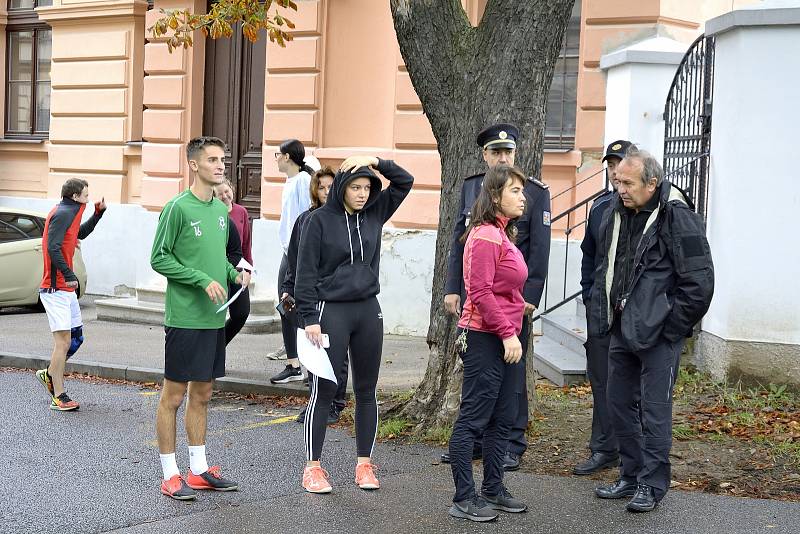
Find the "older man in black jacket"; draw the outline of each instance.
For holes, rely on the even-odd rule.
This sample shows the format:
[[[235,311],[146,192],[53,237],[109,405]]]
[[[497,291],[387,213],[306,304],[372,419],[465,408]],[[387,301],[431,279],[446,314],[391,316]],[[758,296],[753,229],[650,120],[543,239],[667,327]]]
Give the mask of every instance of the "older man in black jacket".
[[[713,263],[702,220],[692,209],[684,193],[664,179],[661,166],[650,154],[633,146],[617,169],[618,192],[604,217],[601,247],[602,260],[596,272],[589,312],[589,335],[602,335],[610,331],[608,398],[621,459],[620,476],[616,483],[596,488],[597,497],[612,499],[633,496],[626,508],[632,512],[652,511],[670,488],[670,453],[672,441],[672,395],[684,339],[709,308],[714,288]],[[641,422],[636,400],[641,387]]]

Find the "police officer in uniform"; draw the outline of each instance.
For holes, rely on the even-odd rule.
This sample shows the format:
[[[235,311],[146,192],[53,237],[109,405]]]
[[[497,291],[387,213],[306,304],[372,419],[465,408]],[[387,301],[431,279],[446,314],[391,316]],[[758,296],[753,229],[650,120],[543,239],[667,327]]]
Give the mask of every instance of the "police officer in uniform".
[[[526,200],[525,213],[516,221],[517,235],[516,245],[525,259],[529,274],[523,290],[526,316],[532,314],[539,305],[547,275],[550,246],[550,195],[549,186],[531,176],[526,182],[524,189]],[[464,244],[459,241],[469,223],[471,209],[482,187],[484,172],[466,178],[462,188],[460,203],[449,254],[444,303],[447,312],[460,317],[462,304],[466,299],[463,278],[463,258]],[[482,150],[483,158],[489,168],[499,165],[514,165],[516,142],[519,137],[518,128],[512,124],[500,123],[485,128],[477,135],[477,144]],[[518,411],[509,439],[503,466],[506,471],[518,470],[521,457],[527,448],[526,431],[528,423],[528,404],[525,377],[525,356],[523,352],[523,365],[516,366],[524,376],[516,382],[520,385]],[[523,348],[527,347],[531,321],[525,320],[519,337]],[[449,454],[442,454],[443,463],[449,463]],[[481,457],[481,450],[476,450],[473,455],[476,459]]]
[[[669,490],[671,474],[669,455],[672,443],[672,395],[684,340],[709,308],[714,289],[714,269],[702,218],[694,212],[686,194],[664,179],[662,167],[652,155],[631,146],[616,170],[617,189],[603,218],[601,234],[599,262],[589,308],[589,336],[610,335],[608,359],[608,402],[621,461],[619,478],[614,483],[596,488],[596,496],[606,499],[632,497],[625,508],[632,512],[650,512]]]
[[[585,345],[587,364],[587,374],[591,385],[593,397],[593,413],[589,448],[591,452],[589,458],[575,467],[573,473],[579,475],[588,475],[603,469],[614,467],[619,463],[618,446],[611,422],[606,396],[606,385],[608,377],[608,361],[609,335],[588,336]],[[609,144],[602,160],[607,165],[606,176],[612,188],[595,199],[587,217],[585,234],[581,246],[582,253],[581,274],[582,298],[587,310],[590,301],[594,283],[594,273],[598,264],[598,244],[601,239],[601,222],[616,189],[616,167],[621,162],[632,143],[626,140],[618,140]],[[587,325],[590,318],[587,312]]]

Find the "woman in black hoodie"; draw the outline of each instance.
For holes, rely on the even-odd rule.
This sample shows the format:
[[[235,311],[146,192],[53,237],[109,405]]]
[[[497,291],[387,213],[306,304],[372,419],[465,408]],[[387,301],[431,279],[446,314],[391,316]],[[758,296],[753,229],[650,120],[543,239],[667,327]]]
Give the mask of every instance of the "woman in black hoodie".
[[[355,422],[358,459],[355,472],[355,482],[363,489],[378,489],[379,483],[374,474],[371,458],[378,422],[378,413],[375,393],[382,351],[383,323],[381,309],[376,297],[379,292],[379,268],[382,228],[411,190],[413,177],[392,161],[356,155],[345,160],[334,178],[333,187],[327,203],[311,213],[301,238],[295,285],[297,311],[302,319],[308,339],[317,346],[324,346],[323,335],[327,336],[329,344],[327,350],[333,369],[340,369],[349,352],[355,399]],[[303,475],[303,488],[312,493],[327,493],[332,490],[326,474],[319,461],[325,436],[329,408],[337,389],[336,383],[311,376],[312,393],[305,422],[307,462]],[[373,170],[374,166],[391,184],[382,192],[382,183]]]

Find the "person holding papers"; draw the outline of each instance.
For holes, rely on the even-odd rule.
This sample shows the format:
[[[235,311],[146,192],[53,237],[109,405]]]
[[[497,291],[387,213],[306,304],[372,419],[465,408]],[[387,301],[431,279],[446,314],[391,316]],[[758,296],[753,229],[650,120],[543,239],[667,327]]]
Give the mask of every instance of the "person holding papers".
[[[300,238],[302,234],[309,216],[311,212],[325,204],[332,186],[335,173],[330,167],[326,166],[316,171],[312,177],[310,186],[311,204],[310,208],[299,216],[293,228],[287,254],[289,260],[281,290],[281,300],[286,314],[291,314],[294,322],[299,324],[295,312],[295,301],[294,297],[295,277]],[[337,379],[338,387],[336,395],[332,402],[328,418],[328,424],[334,424],[338,422],[342,411],[346,405],[346,392],[348,369],[348,360],[345,358],[341,369],[337,370]],[[286,372],[291,372],[290,367],[295,367],[299,365],[299,361],[288,359]],[[298,416],[297,423],[305,424],[306,407]],[[273,383],[277,382],[273,376]]]
[[[252,265],[251,223],[246,209],[242,206],[233,202],[234,195],[231,182],[226,178],[222,183],[214,187],[214,193],[227,207],[229,219],[233,224],[231,232],[236,231],[241,245],[238,257],[232,257],[229,248],[228,259],[232,265],[237,266],[242,257],[248,264]],[[244,325],[250,313],[250,302],[249,291],[246,287],[235,301],[229,305],[229,318],[225,324],[225,341],[226,347],[239,332]],[[229,298],[238,291],[237,285],[233,284],[228,287]]]
[[[225,375],[225,314],[216,312],[226,300],[228,284],[249,285],[250,275],[247,271],[239,272],[226,258],[226,247],[229,236],[229,218],[225,205],[213,196],[212,188],[224,180],[224,143],[216,137],[198,137],[187,144],[187,157],[193,185],[166,203],[161,213],[152,246],[150,262],[152,269],[167,278],[165,306],[165,367],[163,384],[157,412],[156,431],[163,475],[161,493],[178,500],[195,499],[195,490],[229,491],[238,489],[237,483],[222,477],[220,466],[208,466],[205,448],[208,406],[212,393],[212,380]],[[189,453],[189,468],[184,478],[178,468],[176,458],[176,414],[188,391],[188,400],[185,412],[185,423]]]
[[[378,409],[375,393],[382,353],[383,317],[376,296],[379,292],[379,268],[382,228],[411,190],[414,177],[392,161],[366,156],[353,156],[345,160],[336,174],[327,203],[310,213],[301,238],[295,278],[295,303],[309,342],[326,350],[332,369],[340,369],[349,351],[355,401],[355,420],[357,455],[355,482],[361,489],[372,490],[380,488],[371,462],[378,422]],[[332,490],[327,473],[320,464],[329,411],[337,389],[337,382],[311,375],[311,393],[305,423],[305,439],[307,460],[302,479],[302,488],[311,493],[327,493]],[[389,181],[389,186],[381,191],[382,183],[373,168]]]

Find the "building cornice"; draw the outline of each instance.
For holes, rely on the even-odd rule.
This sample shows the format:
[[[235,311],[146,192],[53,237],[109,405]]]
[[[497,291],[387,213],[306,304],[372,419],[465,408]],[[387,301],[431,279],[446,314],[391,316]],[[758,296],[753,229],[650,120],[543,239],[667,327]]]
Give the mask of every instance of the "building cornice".
[[[766,2],[757,6],[733,11],[709,20],[705,26],[705,32],[707,36],[718,35],[737,28],[776,26],[789,26],[800,25],[800,7],[797,2],[777,1],[779,2]]]
[[[80,23],[90,19],[95,22],[104,19],[114,19],[134,17],[144,17],[149,5],[146,0],[106,0],[98,2],[89,2],[65,5],[58,5],[36,8],[35,10],[41,20],[45,21],[51,26],[58,24]]]

